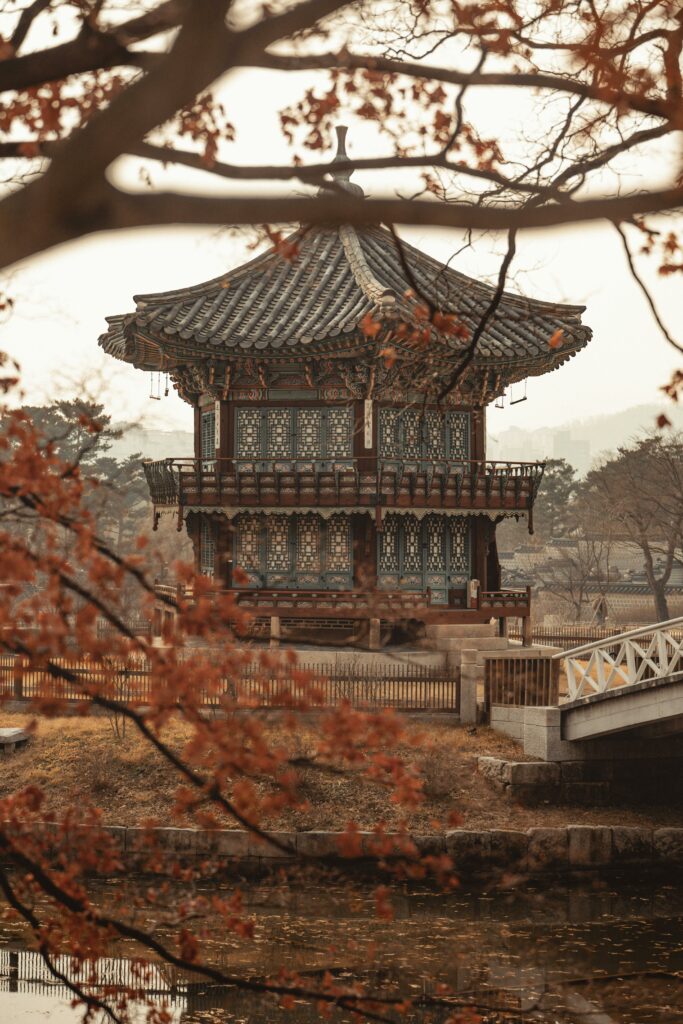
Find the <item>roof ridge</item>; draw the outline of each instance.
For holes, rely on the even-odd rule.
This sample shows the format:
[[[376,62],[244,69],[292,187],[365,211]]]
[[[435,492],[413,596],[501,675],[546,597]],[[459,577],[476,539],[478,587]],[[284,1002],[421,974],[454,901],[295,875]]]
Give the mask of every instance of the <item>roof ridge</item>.
[[[374,303],[384,306],[395,305],[396,301],[395,289],[387,287],[380,282],[371,269],[364,254],[358,235],[354,228],[349,225],[341,224],[338,229],[339,236],[355,279],[363,292]]]

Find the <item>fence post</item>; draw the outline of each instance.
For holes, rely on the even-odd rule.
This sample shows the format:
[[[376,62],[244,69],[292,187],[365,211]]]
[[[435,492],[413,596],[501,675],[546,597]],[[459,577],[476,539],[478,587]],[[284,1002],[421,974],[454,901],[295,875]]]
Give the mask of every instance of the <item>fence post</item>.
[[[271,616],[270,621],[270,647],[275,648],[279,647],[281,636],[281,621],[279,616]]]
[[[13,684],[14,698],[18,700],[23,699],[23,667],[21,663],[21,656],[15,656],[13,667]]]
[[[379,650],[381,646],[380,625],[380,618],[372,618],[369,620],[368,643],[368,650]]]

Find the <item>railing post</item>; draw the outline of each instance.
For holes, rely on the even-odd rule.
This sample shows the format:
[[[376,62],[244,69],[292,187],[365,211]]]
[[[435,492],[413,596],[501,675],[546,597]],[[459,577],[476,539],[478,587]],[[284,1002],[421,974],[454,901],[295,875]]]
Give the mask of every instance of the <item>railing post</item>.
[[[532,646],[532,637],[531,618],[529,613],[523,618],[522,629],[523,646],[528,647]]]
[[[281,636],[281,620],[279,616],[271,616],[270,621],[270,647],[275,648],[279,647]]]
[[[14,698],[18,700],[23,699],[23,669],[21,656],[15,656],[13,668],[13,684]]]

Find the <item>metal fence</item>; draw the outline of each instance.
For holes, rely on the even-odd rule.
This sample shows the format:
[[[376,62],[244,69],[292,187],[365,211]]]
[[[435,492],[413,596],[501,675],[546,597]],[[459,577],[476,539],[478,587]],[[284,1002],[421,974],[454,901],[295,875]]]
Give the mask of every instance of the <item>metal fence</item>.
[[[531,633],[533,642],[539,644],[559,647],[567,650],[573,647],[608,639],[617,633],[644,628],[644,624],[622,624],[598,627],[583,623],[570,623],[560,626],[532,626]],[[511,640],[522,640],[522,635],[516,624],[510,626],[508,635]],[[679,639],[683,639],[683,629],[677,631],[679,635]]]
[[[559,692],[560,662],[547,657],[497,657],[484,659],[484,678],[485,704],[488,709],[493,704],[542,707],[559,704]]]
[[[270,670],[254,664],[246,666],[238,677],[223,680],[216,691],[200,691],[200,702],[207,707],[218,707],[227,700],[249,707],[288,707],[335,706],[346,700],[356,708],[459,712],[459,681],[452,671],[398,661],[378,666],[350,664],[330,666],[319,664],[302,667],[284,665]],[[33,665],[24,658],[11,655],[0,655],[0,694],[12,700],[27,701],[38,699],[79,700],[98,692],[121,701],[144,703],[159,686],[146,663],[117,666],[79,660],[53,659],[54,673],[45,667]]]

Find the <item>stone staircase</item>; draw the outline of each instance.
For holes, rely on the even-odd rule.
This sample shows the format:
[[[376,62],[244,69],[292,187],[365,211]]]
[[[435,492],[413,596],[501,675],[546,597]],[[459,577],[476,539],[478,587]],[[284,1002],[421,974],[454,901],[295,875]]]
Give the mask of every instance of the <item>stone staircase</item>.
[[[463,664],[475,666],[483,670],[483,662],[487,654],[507,650],[511,644],[507,639],[498,635],[497,622],[481,624],[428,624],[425,628],[425,636],[420,642],[420,646],[429,650],[443,652],[446,663],[451,667],[459,670]]]

